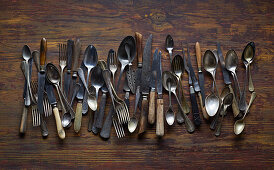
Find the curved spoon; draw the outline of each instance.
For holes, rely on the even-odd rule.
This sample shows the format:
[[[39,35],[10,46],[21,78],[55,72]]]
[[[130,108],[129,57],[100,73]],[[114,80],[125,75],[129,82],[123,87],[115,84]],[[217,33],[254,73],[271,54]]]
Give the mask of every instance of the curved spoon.
[[[34,101],[35,101],[31,91],[30,85],[29,66],[29,61],[32,56],[31,53],[30,49],[28,45],[24,45],[22,51],[22,55],[23,59],[27,62],[25,64],[27,69],[26,70],[26,75],[27,75],[26,77],[27,85],[25,99],[25,105],[28,106],[31,104],[31,100]]]
[[[249,63],[249,65],[251,64],[254,59],[255,53],[255,43],[253,42],[249,42],[245,48],[242,55],[242,59],[244,63],[247,62],[245,63]],[[252,92],[254,91],[254,87],[251,75],[251,71],[250,66],[248,70],[249,72],[249,91]]]
[[[170,59],[170,63],[172,63],[172,51],[174,46],[174,42],[172,37],[170,36],[172,35],[167,35],[165,43],[166,49],[169,53]]]
[[[171,95],[171,82],[170,77],[167,81],[168,85],[169,99],[169,105],[168,110],[167,110],[165,115],[166,119],[166,121],[170,126],[173,125],[175,118],[175,113],[172,108]]]
[[[250,101],[248,106],[243,117],[235,122],[234,127],[234,133],[237,135],[241,134],[244,129],[245,125],[244,118],[245,118],[247,113],[249,112],[250,106],[251,106],[253,102],[256,97],[256,92],[253,92],[251,95]]]
[[[94,88],[95,86],[96,92],[96,101],[98,100],[98,96],[99,90],[104,84],[104,78],[103,80],[102,70],[100,66],[98,64],[95,68],[94,66],[92,73],[91,71],[91,84]]]

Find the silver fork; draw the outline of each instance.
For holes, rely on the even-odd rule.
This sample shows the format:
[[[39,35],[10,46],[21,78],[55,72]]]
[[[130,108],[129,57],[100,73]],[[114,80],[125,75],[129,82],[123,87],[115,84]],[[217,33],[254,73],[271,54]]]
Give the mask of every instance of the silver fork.
[[[61,69],[61,79],[60,81],[61,85],[60,83],[62,92],[63,90],[63,73],[65,66],[66,68],[67,63],[66,58],[67,60],[66,53],[67,49],[67,45],[65,44],[59,44],[59,65]]]
[[[114,126],[115,131],[118,138],[121,138],[125,136],[125,133],[123,127],[120,123],[117,122],[117,115],[114,114],[112,121]]]
[[[118,69],[117,62],[116,52],[115,51],[111,49],[109,52],[107,60],[107,65],[109,70],[111,71],[113,79],[113,84],[114,86],[115,78],[115,73],[117,70]]]
[[[37,105],[36,103],[32,105],[31,114],[32,112],[32,122],[34,127],[36,126],[40,126],[41,122],[41,116],[38,111]],[[38,84],[37,82],[33,82],[32,80],[31,84],[31,88],[33,93],[34,98],[37,100],[38,96],[37,97]]]
[[[48,117],[52,115],[52,109],[51,105],[50,105],[46,94],[44,97],[43,104],[45,117]]]

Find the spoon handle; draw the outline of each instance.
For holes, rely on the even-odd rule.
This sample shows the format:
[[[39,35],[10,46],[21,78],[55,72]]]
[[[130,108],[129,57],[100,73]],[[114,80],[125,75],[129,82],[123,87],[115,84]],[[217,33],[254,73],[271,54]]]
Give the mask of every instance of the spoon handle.
[[[254,87],[251,74],[251,68],[250,65],[248,70],[249,72],[249,91],[252,92],[254,91]]]
[[[210,129],[213,130],[215,129],[220,115],[221,110],[223,109],[223,104],[220,109],[219,107],[219,109],[217,113],[212,121],[210,125]]]
[[[245,113],[242,119],[244,119],[247,113],[248,113],[251,106],[256,97],[256,92],[253,92],[251,95],[250,101],[248,106],[246,110],[245,109]]]
[[[164,136],[164,121],[163,106],[163,99],[157,99],[157,113],[156,128],[156,134],[159,138],[160,137]]]
[[[176,119],[179,124],[183,123],[184,121],[184,119],[183,119],[181,111],[179,107],[178,106],[178,111],[176,115]],[[178,94],[179,98],[178,96],[180,103],[182,101],[182,97],[183,97],[185,96],[181,94],[181,90],[182,91],[180,79],[179,78],[179,83]]]
[[[232,93],[233,95],[232,108],[234,116],[234,118],[238,116],[240,112],[239,109],[235,94],[234,93],[234,91],[230,83],[228,86],[229,90],[230,88],[230,93]]]

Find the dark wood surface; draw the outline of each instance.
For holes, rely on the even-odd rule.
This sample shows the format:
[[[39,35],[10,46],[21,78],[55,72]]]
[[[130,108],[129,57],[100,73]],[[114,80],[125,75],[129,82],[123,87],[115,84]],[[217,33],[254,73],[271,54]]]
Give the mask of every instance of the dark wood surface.
[[[159,168],[194,168],[219,169],[224,168],[273,169],[274,148],[273,84],[274,58],[273,51],[274,5],[272,1],[173,1],[128,1],[124,0],[106,1],[89,1],[85,0],[77,1],[31,1],[1,0],[0,5],[0,121],[0,168],[8,169],[53,168]],[[50,135],[45,139],[41,138],[40,128],[31,126],[31,116],[29,112],[27,132],[23,138],[18,135],[19,127],[23,104],[22,94],[24,78],[19,66],[22,59],[21,50],[24,44],[28,44],[32,50],[39,49],[40,38],[46,37],[48,41],[48,56],[47,61],[58,65],[58,52],[57,43],[66,42],[67,39],[79,37],[82,42],[82,53],[88,44],[92,44],[97,48],[100,59],[106,59],[109,48],[117,50],[120,42],[126,35],[134,35],[135,30],[142,33],[145,41],[149,34],[153,33],[153,49],[158,48],[163,51],[163,70],[169,70],[169,59],[164,47],[165,38],[167,34],[171,34],[175,41],[174,55],[181,54],[182,45],[186,47],[187,41],[191,46],[191,54],[194,56],[194,46],[196,40],[200,42],[202,53],[207,49],[216,49],[216,41],[221,42],[224,55],[232,47],[240,57],[243,49],[249,41],[254,41],[256,45],[256,57],[252,65],[252,74],[257,97],[246,120],[246,128],[241,136],[235,136],[233,132],[233,117],[231,112],[225,117],[221,137],[215,137],[214,132],[209,129],[209,124],[203,121],[201,127],[192,134],[187,133],[183,124],[165,128],[166,135],[161,139],[157,139],[155,135],[155,126],[149,127],[145,136],[140,139],[135,135],[128,135],[122,139],[117,139],[113,129],[109,140],[105,141],[87,131],[88,116],[83,117],[82,127],[80,135],[75,134],[72,127],[66,130],[67,138],[63,141],[59,140],[57,134],[53,115],[46,119]],[[244,77],[244,66],[240,61],[237,73],[242,88]],[[222,73],[219,65],[217,72],[217,82],[220,92],[223,85]],[[187,76],[185,72],[183,84],[188,103],[190,104]],[[208,74],[204,72],[206,84],[206,94],[209,94],[212,80]],[[168,98],[165,91],[164,98],[164,106],[166,111]],[[197,73],[197,67],[195,56],[192,62]],[[130,96],[132,106],[134,105],[134,95]],[[173,97],[174,108],[177,112],[177,106]],[[38,78],[34,68],[34,79]],[[249,91],[246,97],[250,97]],[[107,104],[107,112],[110,104]]]

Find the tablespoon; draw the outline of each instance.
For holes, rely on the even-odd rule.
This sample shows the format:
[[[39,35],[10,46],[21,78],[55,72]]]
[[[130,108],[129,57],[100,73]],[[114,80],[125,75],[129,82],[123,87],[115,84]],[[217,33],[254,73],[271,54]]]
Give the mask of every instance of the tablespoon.
[[[256,97],[256,92],[253,92],[251,95],[250,101],[248,106],[246,110],[245,109],[245,113],[243,117],[235,122],[234,127],[234,133],[237,135],[241,134],[244,129],[245,125],[244,118],[245,118],[247,113],[249,112],[250,106],[251,106],[253,102]]]
[[[171,91],[174,95],[181,110],[182,114],[183,117],[185,121],[185,125],[187,129],[188,132],[190,133],[194,132],[195,128],[193,123],[192,123],[188,117],[183,111],[182,106],[177,96],[176,91],[177,86],[178,82],[175,74],[172,73],[168,71],[164,71],[166,72],[163,72],[163,87],[168,91],[169,91],[169,87],[168,87],[169,85],[167,84],[170,84],[170,89]],[[168,80],[169,79],[171,80]]]
[[[166,110],[165,118],[166,116],[166,121],[170,126],[173,125],[175,118],[175,113],[172,108],[171,95],[171,79],[169,79],[171,78],[167,79],[168,88],[169,96],[169,106],[167,112]]]
[[[97,102],[98,98],[99,89],[103,86],[104,82],[103,76],[102,74],[102,70],[100,66],[98,65],[95,67],[94,67],[91,73],[91,85],[95,87],[96,91],[96,100]]]
[[[86,49],[84,55],[84,57],[83,62],[85,66],[87,69],[87,76],[86,83],[88,87],[90,74],[91,69],[95,67],[97,65],[98,59],[97,51],[95,47],[91,45],[89,45]],[[82,113],[85,114],[88,112],[87,98],[88,96],[87,91],[85,91],[84,96],[82,109]]]
[[[170,63],[172,63],[172,51],[174,46],[174,42],[172,37],[170,36],[172,35],[167,35],[165,43],[166,47],[166,49],[169,53],[170,59]]]
[[[242,55],[242,59],[244,63],[249,63],[249,65],[251,64],[254,59],[255,53],[255,43],[253,42],[249,42],[251,43],[248,43],[244,50]],[[252,92],[254,91],[254,87],[253,82],[251,76],[251,71],[250,66],[248,70],[249,72],[249,91]]]
[[[62,106],[62,110],[64,113],[62,117],[62,126],[65,127],[69,127],[70,123],[71,125],[71,120],[75,115],[75,113],[63,93],[60,89],[59,82],[60,84],[60,74],[56,66],[50,63],[46,65],[46,76],[48,81],[56,87],[59,98]]]

